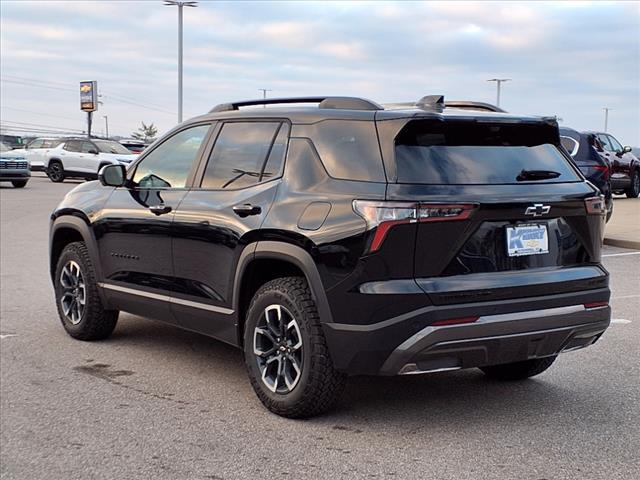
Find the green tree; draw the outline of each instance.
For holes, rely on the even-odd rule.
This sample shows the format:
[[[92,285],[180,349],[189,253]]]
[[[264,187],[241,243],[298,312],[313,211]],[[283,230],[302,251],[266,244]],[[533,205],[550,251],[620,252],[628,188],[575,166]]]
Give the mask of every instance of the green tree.
[[[157,134],[157,127],[152,123],[148,125],[141,121],[141,126],[137,132],[133,132],[132,135],[133,138],[143,141],[146,143],[150,143],[154,141]]]

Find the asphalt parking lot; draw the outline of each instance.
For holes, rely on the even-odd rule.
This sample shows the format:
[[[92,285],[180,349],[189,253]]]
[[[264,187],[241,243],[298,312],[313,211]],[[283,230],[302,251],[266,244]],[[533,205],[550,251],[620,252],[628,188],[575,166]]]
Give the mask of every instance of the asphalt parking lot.
[[[267,412],[255,397],[245,373],[239,351],[209,338],[124,313],[113,336],[105,342],[85,343],[70,339],[58,323],[47,267],[48,218],[53,207],[75,183],[54,184],[36,175],[24,190],[0,185],[1,310],[0,321],[1,423],[0,475],[1,479],[150,478],[158,479],[347,478],[444,479],[640,479],[640,252],[605,246],[604,264],[611,274],[614,323],[595,346],[561,356],[551,370],[528,382],[505,384],[488,381],[476,370],[408,377],[352,379],[336,411],[319,418],[303,421],[286,420]]]

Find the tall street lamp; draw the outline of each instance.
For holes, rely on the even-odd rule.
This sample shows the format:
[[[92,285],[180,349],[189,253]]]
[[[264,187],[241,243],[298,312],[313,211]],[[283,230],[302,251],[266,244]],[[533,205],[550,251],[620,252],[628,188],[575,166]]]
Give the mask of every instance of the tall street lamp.
[[[198,2],[194,0],[164,0],[164,6],[178,6],[178,122],[181,123],[183,118],[183,7],[196,7]]]
[[[105,120],[106,138],[109,139],[109,132],[108,121],[108,117],[107,115],[103,115],[104,120]]]
[[[603,109],[605,113],[604,126],[604,132],[607,133],[608,129],[608,121],[609,111],[613,109],[606,107],[603,108]]]
[[[512,80],[508,78],[501,79],[499,78],[493,78],[486,81],[491,82],[496,82],[497,86],[497,93],[496,106],[500,106],[501,83],[506,82]]]

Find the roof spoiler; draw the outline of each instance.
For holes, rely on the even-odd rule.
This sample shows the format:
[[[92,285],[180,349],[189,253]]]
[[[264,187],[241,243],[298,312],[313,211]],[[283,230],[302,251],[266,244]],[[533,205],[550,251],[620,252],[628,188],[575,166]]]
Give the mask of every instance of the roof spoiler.
[[[210,113],[222,112],[238,110],[242,107],[257,106],[264,105],[294,104],[307,103],[318,104],[318,108],[333,109],[366,110],[370,111],[379,110],[383,110],[383,107],[375,102],[363,98],[353,97],[297,97],[275,98],[251,100],[220,104],[211,109]]]

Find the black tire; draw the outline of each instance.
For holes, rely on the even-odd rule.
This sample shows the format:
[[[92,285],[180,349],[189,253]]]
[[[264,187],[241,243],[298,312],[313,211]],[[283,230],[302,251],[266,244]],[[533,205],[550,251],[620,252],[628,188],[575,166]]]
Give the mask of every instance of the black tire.
[[[105,310],[100,299],[94,267],[84,242],[75,242],[66,246],[61,254],[56,267],[54,283],[55,298],[59,316],[63,326],[69,335],[76,339],[88,341],[104,339],[110,335],[116,326],[119,312],[115,310]],[[68,273],[75,269],[76,264],[80,271],[79,280],[75,282],[71,281],[73,276]],[[80,302],[73,303],[72,297],[77,300],[84,299],[84,306],[75,308]],[[66,267],[68,272],[63,275]]]
[[[637,168],[633,173],[631,177],[631,186],[624,192],[628,198],[637,198],[640,194],[640,174]]]
[[[48,166],[46,172],[50,180],[55,183],[59,183],[63,182],[65,178],[65,174],[64,169],[62,163],[58,160],[51,160]]]
[[[26,186],[28,181],[26,180],[15,180],[11,182],[14,187],[17,188],[23,188]]]
[[[346,376],[336,371],[333,367],[315,303],[306,280],[300,277],[286,277],[267,282],[254,295],[246,317],[244,337],[244,357],[252,387],[265,407],[275,414],[290,418],[308,418],[325,412],[333,406],[339,397],[345,385]],[[273,357],[280,357],[273,362],[277,373],[273,382],[275,389],[269,387],[263,377],[260,362],[269,363],[266,356],[259,358],[254,351],[254,334],[257,342],[265,342],[269,345],[270,340],[256,331],[257,325],[269,325],[266,315],[273,315],[280,320],[280,324],[297,324],[282,335],[280,348],[273,342]],[[290,334],[300,346],[298,350],[281,352],[287,339]],[[293,367],[293,358],[297,355],[298,373]],[[286,378],[287,372],[297,374],[295,378]],[[282,376],[280,372],[280,364],[283,363]],[[269,334],[273,334],[274,330],[268,330]],[[296,322],[291,322],[289,316]],[[294,347],[291,341],[288,345]]]
[[[497,380],[508,381],[521,380],[535,376],[545,371],[555,362],[556,356],[551,356],[537,359],[533,359],[524,361],[492,366],[480,367],[481,370],[489,377]]]

